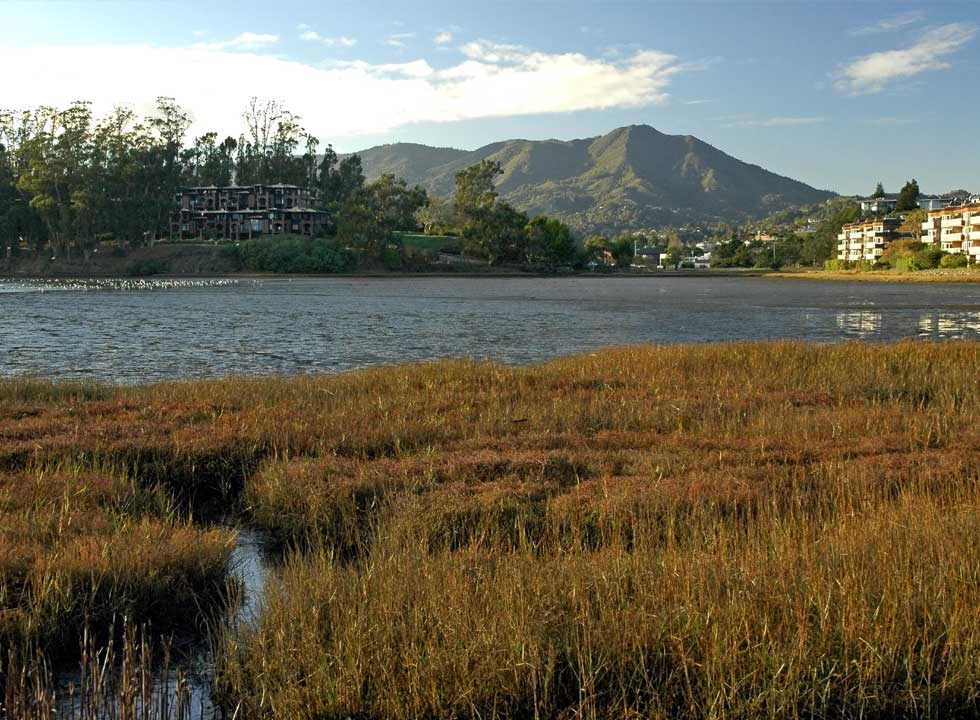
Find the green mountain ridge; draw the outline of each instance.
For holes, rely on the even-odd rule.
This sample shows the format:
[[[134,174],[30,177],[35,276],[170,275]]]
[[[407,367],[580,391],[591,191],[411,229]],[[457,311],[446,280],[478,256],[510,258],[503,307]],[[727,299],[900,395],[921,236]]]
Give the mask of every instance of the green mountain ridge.
[[[761,218],[790,206],[818,203],[835,195],[737,159],[692,136],[666,135],[645,124],[620,128],[600,137],[564,141],[554,140],[533,141],[517,139],[493,143],[472,151],[404,143],[378,146],[359,152],[367,180],[392,172],[412,184],[420,184],[433,195],[449,197],[453,191],[456,173],[484,159],[499,161],[503,170],[497,186],[502,198],[531,215],[544,214],[560,217],[581,232],[611,232],[699,222],[737,222]]]

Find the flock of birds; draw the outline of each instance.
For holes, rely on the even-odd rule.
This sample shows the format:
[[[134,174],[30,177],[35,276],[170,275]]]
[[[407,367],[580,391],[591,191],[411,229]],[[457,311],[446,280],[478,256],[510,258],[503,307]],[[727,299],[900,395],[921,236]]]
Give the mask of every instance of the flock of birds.
[[[115,278],[69,279],[30,279],[20,280],[15,283],[22,288],[39,292],[68,291],[124,291],[128,292],[226,287],[239,285],[240,281],[236,279],[159,279],[137,278]]]

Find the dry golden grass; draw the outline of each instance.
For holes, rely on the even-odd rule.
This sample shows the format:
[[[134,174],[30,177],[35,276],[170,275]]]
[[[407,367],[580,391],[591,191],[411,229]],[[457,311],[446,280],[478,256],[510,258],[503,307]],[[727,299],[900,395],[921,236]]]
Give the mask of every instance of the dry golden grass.
[[[827,280],[847,280],[873,282],[945,283],[980,282],[980,272],[974,267],[966,268],[949,268],[903,272],[895,270],[873,270],[869,271],[851,270],[833,271],[817,270],[777,271],[765,273],[764,277]]]
[[[218,644],[216,688],[249,718],[413,717],[975,717],[980,711],[980,431],[978,420],[980,344],[815,345],[777,343],[615,349],[522,368],[469,361],[384,368],[338,376],[179,383],[113,390],[35,386],[0,395],[0,464],[10,477],[69,460],[82,470],[133,479],[145,505],[147,492],[179,509],[238,502],[241,515],[296,548],[271,585],[258,622],[229,629]],[[127,497],[91,480],[91,496]],[[166,513],[126,510],[129,515],[159,519]]]
[[[0,474],[0,655],[6,656],[8,647],[38,644],[53,658],[78,651],[80,628],[87,624],[100,629],[109,625],[116,616],[127,616],[138,621],[152,621],[162,631],[193,627],[208,599],[216,599],[224,589],[225,564],[234,541],[230,531],[200,528],[179,518],[171,498],[164,491],[143,488],[119,476],[83,469],[47,467]]]

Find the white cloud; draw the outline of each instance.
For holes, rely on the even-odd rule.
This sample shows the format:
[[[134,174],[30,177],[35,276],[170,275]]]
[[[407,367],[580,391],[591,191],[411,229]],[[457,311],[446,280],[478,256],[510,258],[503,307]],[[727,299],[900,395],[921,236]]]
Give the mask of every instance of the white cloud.
[[[873,53],[856,59],[842,67],[837,76],[836,85],[839,89],[855,94],[875,93],[884,90],[890,82],[914,76],[930,70],[947,69],[952,65],[944,58],[960,49],[976,35],[976,26],[963,23],[952,23],[927,30],[918,41],[906,48]]]
[[[896,31],[920,22],[924,19],[924,14],[920,11],[907,11],[891,17],[882,19],[873,24],[850,30],[849,34],[857,36]]]
[[[459,49],[463,54],[474,60],[492,63],[511,62],[516,62],[527,56],[528,52],[523,46],[503,44],[480,40],[465,44]]]
[[[0,47],[0,66],[31,66],[32,74],[11,74],[4,79],[3,105],[24,108],[45,104],[64,106],[80,97],[91,101],[96,114],[104,114],[120,103],[127,103],[140,113],[148,112],[158,95],[172,96],[193,114],[193,134],[208,131],[237,135],[242,129],[241,113],[252,96],[280,100],[301,119],[308,131],[325,140],[386,131],[405,124],[645,106],[666,101],[670,85],[677,74],[698,68],[698,63],[684,63],[671,54],[647,50],[615,59],[593,57],[578,53],[550,53],[484,42],[474,44],[455,65],[434,69],[425,58],[397,64],[374,64],[362,61],[316,66],[267,53],[239,51],[240,45],[161,48],[142,45],[113,45]],[[199,81],[203,72],[221,82]]]
[[[453,38],[453,33],[449,31],[441,31],[435,35],[433,39],[433,42],[438,45],[444,45],[452,42]]]
[[[825,118],[817,116],[811,117],[801,117],[778,116],[759,120],[743,120],[726,123],[724,127],[755,128],[792,127],[820,124],[824,122]]]
[[[403,48],[405,47],[405,40],[411,39],[415,37],[415,33],[407,33],[397,33],[389,34],[384,41],[384,44],[392,47]]]
[[[355,46],[357,42],[355,38],[344,36],[322,36],[317,31],[310,29],[306,29],[299,35],[302,40],[319,42],[329,47],[342,47],[349,48]],[[299,29],[308,28],[306,25],[301,25]]]
[[[684,101],[684,105],[697,105],[714,103],[718,101],[714,99],[697,99],[693,100]]]
[[[255,50],[278,42],[278,36],[270,34],[263,34],[248,32],[244,32],[229,40],[204,43],[198,43],[193,46],[195,49],[208,50]]]

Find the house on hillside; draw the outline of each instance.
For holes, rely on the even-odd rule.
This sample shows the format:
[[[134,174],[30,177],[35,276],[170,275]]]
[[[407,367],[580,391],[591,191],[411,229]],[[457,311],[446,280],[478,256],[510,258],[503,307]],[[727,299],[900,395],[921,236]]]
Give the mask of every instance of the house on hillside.
[[[917,206],[921,209],[928,211],[936,210],[944,208],[950,205],[954,202],[953,198],[941,196],[920,195],[917,199]]]
[[[816,219],[809,218],[804,225],[796,229],[797,234],[810,234],[815,233],[819,228],[822,222]]]
[[[898,196],[894,194],[890,194],[882,197],[858,198],[862,212],[879,213],[885,213],[890,212],[896,208]]]
[[[311,237],[318,234],[327,227],[330,213],[315,209],[315,194],[310,189],[294,185],[276,184],[266,185],[185,188],[176,195],[177,209],[170,215],[170,240],[191,238],[237,240],[256,236],[291,234]]]

